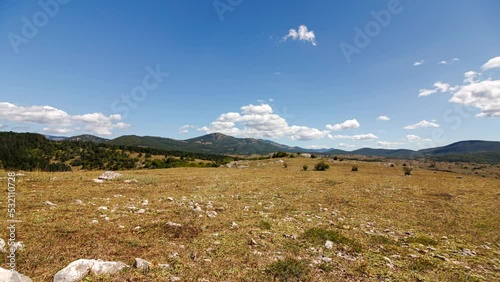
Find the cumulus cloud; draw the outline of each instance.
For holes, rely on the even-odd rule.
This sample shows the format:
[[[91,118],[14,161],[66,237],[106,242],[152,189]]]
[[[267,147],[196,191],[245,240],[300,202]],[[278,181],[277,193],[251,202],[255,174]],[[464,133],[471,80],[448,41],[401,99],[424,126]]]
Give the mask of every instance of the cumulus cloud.
[[[393,147],[404,144],[399,142],[382,141],[378,141],[376,144],[380,146],[388,148],[387,147],[391,148],[389,147]]]
[[[0,120],[5,120],[18,123],[28,123],[46,125],[43,132],[62,133],[67,133],[75,131],[72,127],[82,125],[86,131],[100,135],[112,135],[111,129],[122,129],[128,127],[129,125],[120,121],[122,117],[118,114],[106,116],[101,113],[93,113],[73,116],[62,110],[49,106],[31,106],[25,107],[6,102],[0,102]]]
[[[480,74],[480,73],[473,71],[469,71],[467,72],[464,73],[465,80],[464,78],[464,83],[470,84],[478,82],[477,78]]]
[[[412,135],[406,135],[406,136],[404,140],[408,142],[415,142],[428,141],[432,141],[429,139],[425,139],[420,137],[416,135],[410,134]]]
[[[378,139],[379,138],[375,135],[371,133],[367,133],[369,134],[365,134],[351,135],[353,136],[347,135],[336,135],[328,134],[328,136],[327,137],[332,140],[345,139],[353,141],[368,141],[376,139]]]
[[[433,122],[425,121],[427,120],[423,120],[417,123],[412,125],[408,125],[404,127],[404,129],[413,130],[411,129],[424,128],[435,128],[440,127],[439,125]]]
[[[433,84],[434,88],[432,89],[421,89],[420,88],[418,97],[423,97],[428,96],[435,93],[439,92],[443,93],[456,90],[455,89],[455,87],[451,87],[448,83],[444,83],[440,81],[438,81]]]
[[[418,66],[423,64],[424,62],[424,60],[422,60],[414,62],[413,66]]]
[[[340,143],[336,145],[338,146],[336,147],[343,148],[353,148],[356,146],[351,144],[345,143]]]
[[[178,131],[179,133],[184,134],[189,133],[189,130],[192,129],[196,128],[196,126],[192,125],[184,125],[182,126],[178,129]]]
[[[294,125],[289,125],[284,118],[274,113],[272,108],[269,104],[249,105],[240,107],[241,113],[235,112],[230,112],[222,114],[213,122],[208,126],[201,127],[199,130],[209,133],[219,132],[225,134],[236,136],[271,138],[287,137],[292,140],[313,140],[325,137],[329,132],[310,127]]]
[[[391,119],[387,116],[382,115],[382,116],[377,117],[377,120],[384,121],[388,121]]]
[[[444,65],[447,64],[447,61],[442,60],[443,61],[441,61],[438,63]]]
[[[474,82],[470,84],[462,86],[452,97],[449,102],[462,104],[468,106],[472,106],[480,109],[481,112],[476,117],[500,117],[500,80],[486,80],[484,81]]]
[[[496,57],[491,59],[486,63],[482,65],[482,70],[484,71],[496,68],[500,68],[500,56]]]
[[[298,30],[293,29],[293,28],[289,30],[288,34],[283,37],[283,41],[285,41],[290,38],[294,40],[304,41],[309,42],[314,46],[317,46],[316,39],[314,32],[313,30],[309,31],[306,25],[300,25],[298,29]]]
[[[45,127],[44,129],[43,127],[43,132],[53,134],[65,134],[69,133],[74,132],[74,130],[67,128],[51,128]]]
[[[360,126],[359,122],[355,119],[351,119],[353,120],[347,120],[342,123],[333,125],[329,124],[325,125],[328,130],[335,131],[350,129],[359,128]]]

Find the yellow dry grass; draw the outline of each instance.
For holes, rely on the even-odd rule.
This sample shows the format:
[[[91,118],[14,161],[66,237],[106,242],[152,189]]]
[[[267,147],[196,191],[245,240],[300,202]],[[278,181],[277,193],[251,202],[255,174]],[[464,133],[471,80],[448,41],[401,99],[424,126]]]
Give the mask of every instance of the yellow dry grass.
[[[272,273],[281,270],[272,262],[288,260],[303,262],[295,279],[307,281],[499,281],[500,253],[500,180],[473,176],[457,178],[457,174],[415,169],[411,177],[405,177],[400,166],[390,167],[380,163],[355,163],[360,171],[351,172],[352,162],[329,162],[331,168],[325,172],[311,171],[318,159],[283,159],[289,167],[272,160],[250,161],[250,168],[188,168],[124,171],[125,179],[136,179],[139,183],[124,183],[122,179],[98,184],[91,181],[102,172],[44,173],[30,173],[18,178],[17,189],[18,238],[26,247],[18,253],[18,270],[36,281],[50,281],[55,273],[74,260],[82,258],[121,261],[131,265],[134,258],[144,258],[155,265],[169,263],[169,269],[154,267],[146,274],[132,268],[112,277],[88,277],[86,281],[167,281],[174,276],[186,281],[266,281],[280,278]],[[331,249],[325,248],[321,232],[333,232],[342,237]],[[320,234],[313,238],[304,233],[314,228]],[[167,221],[182,224],[180,228],[168,227]],[[206,210],[215,210],[217,217],[207,217]],[[6,201],[1,201],[1,213],[6,215]],[[0,237],[6,239],[8,230],[4,229]],[[304,164],[309,164],[309,171],[301,171]],[[57,206],[46,206],[44,201],[50,201]],[[6,269],[6,255],[0,261]],[[284,274],[284,280],[295,278]],[[145,209],[145,213],[136,213],[140,209]],[[197,205],[202,211],[192,210]],[[85,204],[76,204],[77,198]]]

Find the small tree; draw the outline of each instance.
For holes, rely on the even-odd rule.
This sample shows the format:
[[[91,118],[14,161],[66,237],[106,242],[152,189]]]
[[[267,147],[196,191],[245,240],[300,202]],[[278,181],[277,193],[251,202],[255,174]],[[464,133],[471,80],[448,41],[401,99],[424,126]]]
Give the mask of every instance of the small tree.
[[[315,165],[315,170],[318,171],[324,171],[330,168],[330,165],[325,163],[324,161],[321,161]]]
[[[303,165],[303,171],[307,171],[308,169],[308,165],[304,164],[306,165]]]
[[[353,165],[351,171],[358,171],[358,166],[357,165]]]

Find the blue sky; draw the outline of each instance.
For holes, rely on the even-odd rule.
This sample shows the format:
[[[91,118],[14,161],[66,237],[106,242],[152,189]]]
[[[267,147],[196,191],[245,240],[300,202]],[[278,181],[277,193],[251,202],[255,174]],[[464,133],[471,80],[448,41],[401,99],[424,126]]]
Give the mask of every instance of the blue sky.
[[[264,138],[291,145],[348,149],[368,147],[421,149],[469,139],[500,140],[500,19],[497,14],[500,9],[499,1],[420,1],[402,0],[366,1],[259,1],[255,0],[113,1],[48,0],[34,1],[12,1],[0,1],[0,130],[39,133],[64,136],[91,134],[111,138],[126,134],[147,135],[185,139],[216,131],[242,137]]]

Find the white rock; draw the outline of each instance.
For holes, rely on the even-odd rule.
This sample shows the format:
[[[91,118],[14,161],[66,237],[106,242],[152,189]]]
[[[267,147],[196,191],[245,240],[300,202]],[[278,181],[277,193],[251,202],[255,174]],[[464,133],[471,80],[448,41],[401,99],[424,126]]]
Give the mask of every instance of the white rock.
[[[172,222],[168,222],[167,225],[167,226],[174,227],[180,227],[183,225],[176,223]]]
[[[134,267],[144,272],[146,272],[150,269],[151,265],[151,262],[145,260],[140,258],[135,258]]]
[[[111,171],[106,171],[98,177],[98,179],[105,180],[110,180],[114,179],[118,177],[123,177],[123,174],[118,173]]]
[[[172,282],[181,281],[181,278],[175,276],[171,276],[169,279],[169,282]]]
[[[92,179],[93,182],[98,183],[103,183],[104,181],[100,179]]]
[[[0,252],[4,252],[6,251],[5,246],[6,248],[6,243],[4,239],[0,238]]]
[[[172,197],[167,197],[167,200],[172,201],[174,201],[174,198]]]
[[[125,268],[129,266],[121,262],[115,262],[98,260],[88,259],[80,259],[70,263],[70,264],[56,273],[54,277],[53,282],[76,282],[81,280],[90,273],[91,273],[97,276],[102,275],[110,275],[115,274]]]
[[[98,210],[108,210],[108,207],[104,206],[100,206],[99,208],[98,206]]]
[[[327,240],[325,244],[325,248],[330,249],[334,248],[333,247],[333,242],[328,240]]]
[[[149,201],[146,199],[147,200],[143,200],[141,205],[143,205],[144,206],[149,204]]]
[[[141,214],[142,214],[146,212],[146,210],[144,209],[140,209],[138,210],[134,213]]]
[[[99,221],[95,219],[91,221],[91,224],[95,224],[99,223]]]
[[[321,261],[322,260],[324,262],[330,262],[333,260],[331,258],[327,257],[322,257]]]
[[[45,201],[45,203],[43,203],[47,206],[55,206],[57,205],[49,201]]]
[[[12,249],[13,247],[16,251],[20,251],[24,250],[25,246],[23,242],[21,241],[17,241],[19,242],[14,242],[11,246]]]
[[[140,230],[141,228],[141,226],[137,226],[133,229],[136,230]]]
[[[217,216],[217,212],[213,211],[208,211],[206,212],[207,216],[207,217],[211,218],[215,218]]]
[[[237,226],[239,225],[235,222],[232,222],[230,229],[231,227],[231,229],[239,227]]]
[[[78,199],[74,201],[76,202],[74,203],[81,205],[85,203],[81,200],[79,199]]]
[[[0,267],[0,282],[32,282],[32,280],[28,277],[15,271],[11,271],[11,270]]]

